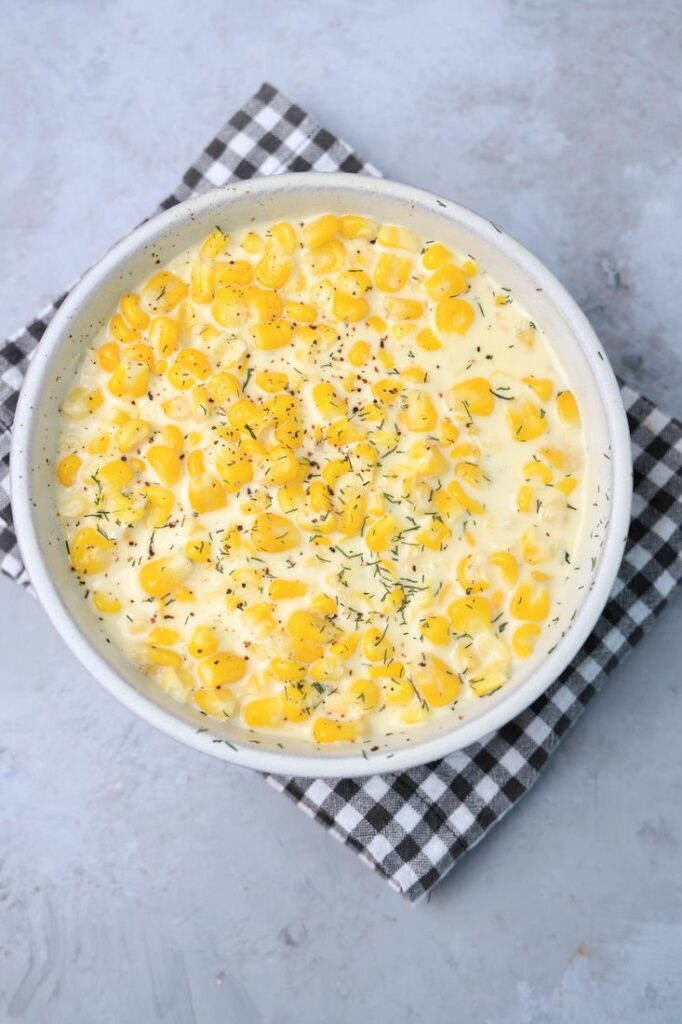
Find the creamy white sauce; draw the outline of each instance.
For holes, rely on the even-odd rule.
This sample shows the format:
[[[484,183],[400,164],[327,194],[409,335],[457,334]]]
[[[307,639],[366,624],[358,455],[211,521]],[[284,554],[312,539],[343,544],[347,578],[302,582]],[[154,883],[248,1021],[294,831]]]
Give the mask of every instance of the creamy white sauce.
[[[561,420],[557,397],[571,386],[551,345],[516,299],[463,252],[452,255],[455,265],[469,269],[468,290],[459,296],[473,308],[473,322],[464,334],[438,332],[424,283],[437,271],[423,267],[422,254],[360,239],[344,240],[344,267],[315,276],[314,257],[297,242],[291,275],[279,292],[283,299],[313,305],[316,323],[330,324],[328,340],[311,348],[301,323],[287,346],[264,351],[253,346],[254,310],[248,302],[243,322],[227,328],[212,320],[212,304],[183,300],[180,345],[202,351],[214,372],[229,372],[238,379],[241,394],[221,404],[205,400],[208,381],[197,381],[194,390],[178,391],[164,373],[151,372],[144,396],[113,396],[96,352],[113,338],[108,324],[85,354],[75,384],[104,401],[84,416],[80,391],[64,409],[59,458],[75,454],[82,460],[74,484],[59,488],[58,510],[69,544],[83,527],[97,528],[111,542],[104,571],[82,575],[83,591],[120,602],[120,610],[101,614],[113,641],[180,701],[191,701],[201,681],[186,646],[197,626],[212,626],[221,650],[245,659],[244,676],[226,685],[223,714],[238,717],[251,699],[279,695],[289,686],[270,672],[271,658],[291,658],[290,616],[324,594],[337,599],[336,613],[322,612],[331,632],[360,637],[351,657],[331,660],[306,671],[306,713],[301,721],[275,721],[265,728],[311,738],[311,723],[321,715],[341,723],[358,722],[361,737],[378,737],[438,715],[451,715],[466,702],[513,680],[521,664],[512,639],[524,622],[512,614],[511,602],[520,585],[548,592],[550,609],[538,624],[543,638],[551,633],[570,588],[570,570],[582,528],[585,456],[581,426]],[[273,398],[257,385],[260,370],[284,371],[300,406],[304,434],[296,458],[308,462],[307,490],[330,461],[350,457],[350,469],[335,482],[329,499],[336,516],[349,493],[366,495],[362,531],[350,536],[325,531],[326,516],[308,508],[284,512],[263,460],[254,460],[254,477],[213,512],[197,513],[189,498],[188,453],[201,449],[207,473],[218,477],[227,446],[220,434],[233,402],[246,398],[263,407]],[[373,280],[377,259],[384,252],[413,261],[399,297],[426,302],[424,314],[402,328],[388,315],[394,297],[375,286],[363,294],[369,314],[387,323],[340,323],[334,316],[334,289],[348,270],[365,270]],[[181,479],[170,487],[176,501],[165,525],[153,529],[148,487],[165,486],[145,458],[150,444],[164,444],[161,432],[173,422],[184,437]],[[124,453],[125,462],[143,459],[129,484],[120,490],[101,485],[101,468],[118,458],[115,413],[146,421],[150,427],[141,444]],[[490,626],[462,637],[451,620],[448,642],[436,645],[423,635],[424,618],[450,619],[448,607],[469,596],[490,602]],[[179,564],[194,600],[149,596],[140,584],[140,568],[150,560],[168,556]],[[301,543],[281,553],[247,549],[258,512],[285,516],[296,528]],[[347,405],[349,426],[363,437],[339,448],[324,438],[330,426],[313,398],[313,388],[327,382]],[[425,699],[423,682],[433,656],[462,681],[455,699],[440,707]],[[351,686],[396,661],[405,667],[392,673],[410,685],[397,705],[390,678],[373,677],[380,695],[370,711]],[[490,385],[492,412],[478,415],[450,392],[453,385],[482,377]],[[414,391],[426,395],[439,421],[422,433],[405,427],[403,407]],[[175,631],[179,638],[168,646],[179,665],[156,666],[149,661],[150,632],[158,626]],[[515,438],[512,417],[523,401],[540,411],[543,434],[524,442]],[[454,480],[483,510],[444,515],[435,502]],[[366,418],[378,380],[403,386],[400,396],[375,419]],[[368,549],[368,533],[380,515],[395,519],[395,536],[384,552]],[[309,588],[303,596],[285,600],[270,599],[272,579],[298,580]],[[199,246],[178,256],[168,268],[188,284],[199,257]],[[262,259],[243,250],[244,234],[236,232],[217,261]],[[413,448],[423,444],[446,469],[437,475],[422,473]],[[418,543],[426,528],[442,521],[448,531],[439,550]],[[276,442],[271,424],[262,428],[241,430],[244,443],[258,439],[267,450]],[[351,366],[349,355],[358,341],[367,341],[371,354],[364,366]],[[373,627],[382,634],[376,660],[368,660],[364,634]],[[205,542],[210,561],[188,562],[185,544]],[[426,351],[416,339],[427,326],[442,340],[442,348]],[[510,582],[509,569],[490,557],[508,551],[518,564],[518,582]],[[387,615],[382,603],[396,585],[404,590],[398,607]],[[541,399],[523,378],[551,382],[551,396]],[[367,442],[376,448],[377,466],[355,447]],[[87,447],[106,434],[108,450],[93,454]],[[458,577],[466,570],[474,589],[468,596]],[[146,300],[141,281],[142,308],[154,314],[154,296]],[[267,224],[251,229],[269,246]],[[240,543],[223,554],[227,539],[240,534]],[[576,482],[570,494],[557,488],[567,478]],[[422,371],[426,380],[412,380],[404,372]],[[147,343],[149,328],[143,328],[138,343]]]

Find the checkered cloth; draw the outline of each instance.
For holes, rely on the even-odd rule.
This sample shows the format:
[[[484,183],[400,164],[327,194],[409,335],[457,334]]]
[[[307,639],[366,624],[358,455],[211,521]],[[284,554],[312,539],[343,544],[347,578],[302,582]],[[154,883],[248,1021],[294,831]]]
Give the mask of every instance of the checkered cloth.
[[[487,741],[433,764],[398,774],[354,780],[319,780],[269,777],[268,781],[354,851],[410,901],[425,895],[531,787],[564,734],[609,674],[639,640],[664,606],[682,571],[682,427],[628,387],[621,389],[631,429],[635,477],[633,517],[626,554],[611,597],[597,626],[571,667],[528,709]],[[379,173],[270,85],[265,84],[213,139],[186,174],[177,190],[160,205],[165,209],[194,194],[237,179],[292,170],[345,171],[374,174]],[[0,348],[0,568],[19,583],[28,583],[13,531],[8,494],[9,435],[18,393],[29,359],[60,302],[60,298]]]

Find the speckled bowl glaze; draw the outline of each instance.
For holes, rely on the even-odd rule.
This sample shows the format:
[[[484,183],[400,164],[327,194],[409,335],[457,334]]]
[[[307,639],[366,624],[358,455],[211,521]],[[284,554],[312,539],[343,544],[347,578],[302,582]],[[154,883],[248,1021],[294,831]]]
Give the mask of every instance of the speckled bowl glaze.
[[[236,764],[283,775],[348,777],[400,770],[439,759],[490,734],[523,710],[557,678],[581,647],[602,611],[620,564],[629,520],[631,496],[631,462],[627,424],[614,374],[587,319],[561,285],[537,259],[493,223],[446,199],[390,181],[352,175],[308,173],[276,176],[211,191],[156,216],[118,243],[75,287],[52,320],[33,359],[20,398],[14,426],[11,465],[12,504],[18,537],[30,578],[45,609],[68,646],[103,687],[140,718],[195,749]],[[549,644],[540,644],[514,681],[487,698],[468,702],[465,713],[436,719],[404,733],[363,746],[341,745],[319,749],[302,741],[251,733],[236,723],[215,723],[189,706],[176,703],[113,647],[71,572],[55,509],[54,464],[61,406],[84,350],[115,307],[118,297],[179,252],[210,232],[217,221],[229,232],[254,220],[294,219],[327,211],[364,213],[382,221],[401,223],[469,254],[515,294],[556,348],[582,407],[587,447],[588,522],[572,592]]]

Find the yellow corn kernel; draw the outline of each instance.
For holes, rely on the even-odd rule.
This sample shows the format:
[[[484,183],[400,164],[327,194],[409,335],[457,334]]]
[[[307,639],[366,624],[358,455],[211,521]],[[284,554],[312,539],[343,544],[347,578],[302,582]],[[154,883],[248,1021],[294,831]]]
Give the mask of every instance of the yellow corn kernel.
[[[570,496],[577,486],[577,481],[573,476],[568,476],[554,484],[556,485],[554,486],[563,493],[566,497]]]
[[[451,536],[451,530],[437,515],[430,516],[424,527],[415,534],[415,539],[417,543],[432,550],[443,550]]]
[[[185,371],[191,374],[200,381],[205,381],[210,377],[212,370],[210,363],[206,356],[200,350],[190,347],[181,350],[176,359],[176,365]]]
[[[255,270],[255,276],[260,285],[269,289],[275,289],[282,288],[287,282],[291,274],[293,267],[291,260],[287,254],[276,248],[268,247],[265,253],[256,265]]]
[[[278,487],[277,496],[277,501],[282,512],[289,513],[297,511],[305,506],[306,496],[303,486],[299,484],[289,484]]]
[[[337,217],[332,214],[326,214],[307,224],[302,231],[302,240],[307,249],[315,249],[327,243],[335,237],[339,230],[339,222]]]
[[[548,550],[543,541],[542,535],[538,529],[534,527],[529,527],[521,536],[521,554],[524,561],[531,565],[536,565],[545,560],[548,555]]]
[[[462,264],[461,268],[467,277],[474,277],[478,272],[478,268],[475,263],[475,262],[470,259],[466,259]]]
[[[229,261],[220,261],[216,263],[214,268],[216,288],[221,289],[229,286],[245,286],[250,285],[253,280],[254,272],[252,264],[245,260],[231,260]],[[239,292],[239,287],[233,290]],[[241,298],[241,292],[239,294]]]
[[[400,321],[415,320],[421,317],[424,312],[424,304],[417,300],[398,297],[388,297],[385,301],[385,306],[389,317]]]
[[[326,717],[318,717],[313,720],[313,736],[316,743],[352,742],[361,737],[361,723],[357,721],[340,722]]]
[[[580,422],[580,414],[574,394],[570,391],[562,391],[557,394],[556,402],[557,412],[563,423],[572,426],[577,426]]]
[[[383,551],[388,549],[396,538],[400,531],[399,525],[393,517],[389,515],[384,515],[377,519],[370,525],[365,534],[365,542],[368,548],[372,551]]]
[[[269,587],[269,595],[272,600],[285,600],[295,598],[304,595],[308,588],[306,584],[300,581],[280,578],[276,578],[271,581]]]
[[[226,285],[219,288],[215,296],[211,309],[213,319],[222,326],[228,328],[238,327],[245,321],[247,308],[241,288],[235,285]]]
[[[462,462],[455,465],[455,475],[470,486],[476,487],[480,487],[486,482],[490,481],[480,466],[469,462]]]
[[[425,351],[435,351],[442,348],[442,342],[430,328],[424,328],[417,334],[416,339],[417,344]]]
[[[290,255],[295,251],[297,244],[297,238],[296,231],[289,222],[280,222],[275,224],[270,228],[269,233],[280,248],[285,252]]]
[[[93,527],[83,527],[78,530],[70,540],[69,551],[71,562],[77,574],[93,574],[101,572],[108,566],[113,543],[103,534]]]
[[[156,626],[149,632],[149,639],[152,644],[164,647],[173,647],[180,639],[178,632],[167,627],[160,626]]]
[[[397,677],[389,677],[389,681],[384,684],[383,693],[385,703],[390,706],[404,706],[413,701],[415,697],[415,691],[411,682],[406,676],[401,675]]]
[[[510,607],[510,612],[513,617],[524,621],[535,622],[542,621],[548,617],[550,606],[550,598],[549,591],[545,587],[534,588],[530,583],[519,584],[512,597]]]
[[[266,323],[277,319],[282,316],[283,308],[282,301],[279,296],[275,291],[260,288],[257,286],[251,286],[246,293],[246,297],[250,310],[255,318],[260,323]]]
[[[379,257],[374,272],[374,283],[379,290],[388,293],[394,293],[402,289],[407,282],[413,262],[410,258],[398,256],[390,253],[382,253]]]
[[[133,418],[122,424],[118,428],[115,434],[115,441],[118,448],[121,452],[126,452],[135,448],[139,448],[148,437],[151,432],[151,427],[147,420]]]
[[[424,250],[422,258],[422,262],[425,268],[429,270],[435,270],[452,260],[452,254],[445,246],[439,243],[434,243]]]
[[[376,708],[381,698],[381,691],[378,685],[370,679],[365,679],[359,678],[350,684],[346,692],[351,701],[361,710],[367,712]]]
[[[203,453],[197,449],[189,453],[187,457],[187,469],[190,476],[197,477],[205,473],[205,461]]]
[[[458,675],[449,669],[443,661],[432,655],[427,655],[425,667],[418,667],[414,674],[414,680],[418,690],[429,707],[441,707],[453,703],[458,697],[461,687],[461,681]]]
[[[363,216],[350,214],[342,216],[339,220],[339,232],[341,236],[347,239],[361,238],[371,240],[377,237],[377,224],[372,220]]]
[[[255,232],[252,231],[247,233],[242,242],[241,245],[244,250],[251,255],[259,255],[264,249],[264,243],[261,237]]]
[[[169,271],[162,270],[149,279],[143,289],[144,300],[148,309],[155,313],[161,312],[166,313],[174,309],[187,295],[188,289],[186,283]]]
[[[305,303],[289,301],[284,304],[284,314],[291,320],[297,323],[307,324],[315,322],[316,317],[316,311],[314,307]]]
[[[371,350],[369,344],[363,340],[359,340],[352,345],[348,353],[348,360],[352,366],[359,368],[365,365],[371,354]]]
[[[428,433],[436,427],[438,420],[438,414],[429,395],[425,392],[414,389],[408,392],[405,403],[398,417],[400,423],[412,431]]]
[[[490,557],[490,562],[499,569],[507,585],[511,586],[515,585],[518,579],[518,563],[516,559],[510,552],[504,551],[494,552]]]
[[[447,393],[448,401],[452,409],[459,418],[468,419],[472,416],[477,415],[487,416],[493,412],[495,405],[495,397],[492,391],[490,383],[485,377],[475,377],[464,380],[452,386]]]
[[[207,259],[214,259],[223,252],[227,244],[227,237],[223,231],[217,226],[207,237],[202,244],[200,251],[200,255]]]
[[[192,301],[203,304],[208,303],[213,301],[215,292],[215,268],[213,263],[201,261],[196,261],[192,268],[190,278],[190,292]]]
[[[428,715],[428,711],[423,705],[414,703],[410,706],[405,708],[400,715],[401,722],[406,725],[417,725],[424,721]]]
[[[284,716],[284,710],[282,697],[278,695],[271,697],[265,697],[252,700],[245,704],[242,709],[242,716],[245,725],[250,728],[274,728],[282,723]]]
[[[331,420],[339,416],[345,416],[347,413],[347,404],[346,400],[337,394],[333,385],[327,382],[320,382],[313,387],[312,394],[313,400],[320,414],[327,420]]]
[[[529,513],[533,510],[535,505],[533,488],[528,484],[522,484],[517,491],[516,500],[517,510],[521,513]]]
[[[569,464],[565,453],[555,448],[545,447],[540,450],[540,454],[555,468],[561,470],[565,470]]]
[[[97,455],[106,453],[108,449],[110,441],[110,437],[106,434],[103,434],[96,437],[88,443],[87,448],[89,453]]]
[[[343,668],[340,660],[332,655],[327,655],[310,665],[308,671],[310,678],[319,683],[332,682],[338,682],[343,674]]]
[[[285,484],[297,482],[299,478],[301,466],[292,451],[282,445],[275,445],[268,453],[265,466],[265,474],[266,482],[270,484]]]
[[[436,328],[443,333],[455,333],[459,335],[465,335],[475,320],[475,312],[473,306],[464,299],[456,298],[445,298],[438,302],[436,309]]]
[[[134,476],[134,472],[130,465],[130,461],[114,460],[105,464],[99,471],[97,475],[103,485],[114,490],[120,490],[126,487],[127,484],[131,482]]]
[[[298,610],[291,614],[287,620],[286,627],[289,634],[296,639],[319,645],[323,645],[332,642],[338,638],[339,632],[338,628],[322,615],[314,611]]]
[[[418,441],[410,448],[409,455],[411,465],[416,473],[424,477],[439,476],[446,472],[449,467],[448,463],[440,451],[437,445],[427,439]],[[453,486],[457,483],[453,481],[449,486]]]
[[[329,645],[329,653],[342,660],[346,660],[352,657],[356,650],[359,642],[359,635],[356,631],[344,635]]]
[[[202,686],[211,689],[231,684],[240,680],[246,672],[246,663],[245,659],[231,652],[214,653],[200,661],[197,667],[197,673]]]
[[[544,378],[540,378],[530,375],[522,379],[525,384],[536,394],[541,401],[548,401],[551,399],[554,389],[552,382],[548,379]]]
[[[384,405],[392,404],[400,395],[403,389],[403,384],[398,377],[388,377],[379,380],[372,385],[372,392],[375,398]]]
[[[116,313],[111,319],[109,327],[111,333],[115,339],[123,344],[129,344],[139,340],[140,336],[139,331],[126,322],[122,314]]]
[[[444,645],[449,643],[450,639],[450,629],[448,619],[442,615],[432,615],[422,618],[419,622],[419,626],[421,635],[435,645]]]
[[[61,485],[65,487],[70,487],[75,483],[82,461],[80,457],[74,453],[62,457],[57,466],[57,476]]]
[[[469,289],[469,282],[461,269],[452,263],[444,263],[425,281],[425,288],[431,300],[438,303],[442,300],[448,300],[465,292]],[[460,333],[465,333],[465,331],[450,327]]]
[[[321,473],[323,479],[328,486],[333,487],[344,474],[350,472],[351,466],[350,462],[346,459],[330,459],[323,467]]]
[[[331,492],[327,485],[321,480],[313,480],[309,486],[308,498],[310,509],[314,512],[330,512],[332,509],[331,496]]]
[[[336,447],[352,444],[364,440],[365,436],[362,431],[350,423],[347,417],[343,416],[336,419],[327,427],[326,434],[326,439],[328,443]]]
[[[362,645],[363,656],[369,661],[376,662],[380,661],[386,663],[392,656],[394,651],[394,647],[392,643],[386,636],[386,629],[382,630],[376,627],[372,627],[366,631],[363,638]]]
[[[253,327],[254,344],[257,349],[265,351],[281,348],[290,344],[293,338],[293,326],[289,321],[281,320],[275,320],[268,323],[258,324]]]
[[[275,657],[270,660],[269,665],[270,672],[279,680],[286,683],[296,684],[303,681],[307,672],[307,665],[301,661],[285,658]]]
[[[165,525],[175,505],[175,498],[173,493],[169,488],[158,485],[147,486],[145,493],[145,506],[149,514],[149,523],[155,528],[159,528]]]
[[[413,231],[404,227],[393,225],[382,225],[379,230],[376,239],[379,244],[389,248],[396,248],[414,252],[418,252],[420,248],[420,241],[418,235]]]
[[[181,463],[178,453],[174,449],[164,445],[153,445],[146,451],[146,456],[147,460],[164,484],[171,485],[175,484],[179,479],[181,471]]]
[[[127,322],[134,328],[138,330],[143,330],[147,328],[150,321],[150,316],[140,307],[140,299],[138,294],[130,293],[123,296],[120,301],[121,310]]]
[[[459,435],[459,428],[447,418],[442,420],[440,425],[439,440],[443,446],[452,445],[456,442]],[[451,456],[456,457],[452,451]]]
[[[147,393],[149,379],[149,369],[146,364],[131,360],[126,360],[117,366],[109,380],[108,385],[109,391],[117,397],[139,398]]]
[[[182,664],[182,657],[179,652],[150,645],[144,650],[144,658],[147,663],[153,665],[157,665],[175,669],[180,668]]]
[[[210,557],[210,544],[208,540],[204,538],[196,538],[190,540],[185,544],[184,551],[186,557],[193,563],[204,563],[208,561]]]
[[[98,348],[96,357],[99,365],[104,371],[110,373],[115,369],[119,362],[119,350],[118,345],[114,342],[108,342]]]
[[[346,253],[344,245],[337,237],[311,250],[306,258],[306,269],[315,277],[322,277],[336,272],[342,269],[345,263]],[[320,282],[330,288],[329,282]]]
[[[456,574],[458,582],[462,588],[468,595],[482,592],[488,589],[489,583],[483,574],[478,562],[477,556],[472,555],[466,555],[458,562]]]
[[[154,353],[150,346],[143,343],[132,343],[125,351],[123,358],[123,362],[145,364],[150,371],[154,366]]]
[[[453,480],[445,487],[440,489],[434,494],[433,501],[439,513],[446,518],[458,516],[465,510],[475,514],[483,512],[484,506],[468,495],[462,487],[459,481]]]
[[[512,405],[507,414],[509,428],[513,439],[520,442],[526,442],[534,439],[546,432],[547,422],[543,410],[530,400],[519,400]]]
[[[179,332],[178,325],[176,321],[166,316],[160,316],[153,319],[149,331],[149,337],[150,343],[156,350],[160,356],[167,356],[173,353],[177,349],[179,342]]]
[[[447,608],[447,614],[454,632],[459,635],[473,635],[490,630],[491,621],[491,611],[490,604],[486,598],[479,596],[471,596],[454,600]]]
[[[187,587],[181,586],[176,590],[174,595],[177,601],[189,603],[193,602],[196,599],[193,591]]]
[[[535,645],[540,634],[540,628],[536,623],[530,622],[516,628],[512,638],[512,648],[517,657],[522,658],[528,658],[533,652]]]
[[[337,289],[334,291],[333,306],[333,312],[335,317],[339,320],[350,323],[359,321],[367,317],[369,310],[369,305],[366,299],[362,297],[355,297],[347,292]]]
[[[544,463],[535,458],[528,461],[523,468],[524,476],[528,479],[536,479],[546,485],[551,484],[553,476],[551,469]]]
[[[227,690],[198,689],[194,695],[194,700],[201,711],[214,718],[223,720],[232,716],[236,708],[237,701],[233,693]]]
[[[264,426],[266,417],[262,407],[249,399],[241,398],[229,407],[227,418],[232,427],[253,438],[256,434],[260,433]]]
[[[93,594],[93,603],[96,609],[103,614],[114,614],[121,610],[122,606],[121,602],[110,594],[104,591],[95,591]]]
[[[257,550],[269,553],[275,553],[289,550],[299,545],[300,541],[300,535],[296,526],[283,516],[273,513],[261,513],[256,518],[250,534],[251,541]]]
[[[218,510],[226,505],[227,500],[225,488],[221,480],[211,474],[204,475],[191,478],[188,488],[189,501],[195,512],[206,513]]]

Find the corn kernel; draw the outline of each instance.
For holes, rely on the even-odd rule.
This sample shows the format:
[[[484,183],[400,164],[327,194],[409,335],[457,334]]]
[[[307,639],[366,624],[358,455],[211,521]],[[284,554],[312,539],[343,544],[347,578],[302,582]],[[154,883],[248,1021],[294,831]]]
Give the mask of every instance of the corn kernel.
[[[214,718],[223,720],[232,716],[236,709],[236,699],[233,693],[227,690],[198,689],[194,695],[194,700],[201,711]]]
[[[455,333],[459,335],[465,335],[475,320],[475,312],[473,307],[470,303],[463,299],[453,297],[440,300],[436,307],[436,328],[443,333]]]
[[[121,602],[110,594],[104,591],[95,591],[93,594],[93,603],[96,609],[103,614],[114,614],[121,610],[122,606]]]
[[[572,426],[577,426],[580,422],[580,414],[574,394],[570,391],[562,391],[557,394],[556,402],[557,412],[563,423]]]
[[[223,231],[217,226],[207,237],[202,244],[200,252],[201,256],[207,259],[214,259],[223,252],[227,244],[227,237]]]
[[[374,273],[374,283],[380,291],[391,293],[401,290],[407,282],[412,266],[412,259],[388,253],[382,253],[377,262]]]
[[[57,476],[60,483],[65,487],[70,487],[75,483],[82,461],[78,455],[72,453],[62,458],[57,465]]]
[[[200,660],[215,654],[219,646],[218,636],[212,626],[197,626],[193,631],[188,646],[188,652],[193,659]]]
[[[240,680],[246,672],[246,662],[244,658],[230,652],[213,653],[200,661],[197,667],[197,674],[203,687],[210,689],[229,685]]]
[[[313,720],[313,737],[317,743],[352,742],[361,737],[361,724],[357,721],[340,722],[326,717],[319,717]]]

